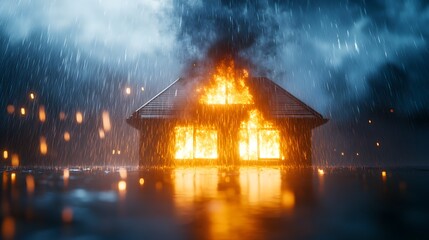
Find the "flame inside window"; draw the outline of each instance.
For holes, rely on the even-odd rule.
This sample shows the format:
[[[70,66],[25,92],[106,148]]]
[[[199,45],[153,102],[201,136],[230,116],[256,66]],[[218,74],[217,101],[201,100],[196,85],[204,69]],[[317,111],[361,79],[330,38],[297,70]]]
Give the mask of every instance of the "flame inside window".
[[[207,87],[197,90],[202,93],[200,100],[200,103],[207,104],[253,104],[253,98],[249,91],[249,89],[246,85],[246,82],[249,76],[248,72],[244,69],[239,70],[235,68],[234,60],[224,60],[216,67],[216,71],[213,75]]]
[[[278,130],[274,128],[272,123],[264,120],[262,115],[258,110],[253,110],[249,112],[249,121],[241,123],[241,128],[239,134],[239,148],[240,158],[243,160],[272,159],[280,159],[280,134]]]
[[[179,126],[175,128],[175,159],[218,159],[217,136],[217,131],[209,128],[195,128],[192,126]]]

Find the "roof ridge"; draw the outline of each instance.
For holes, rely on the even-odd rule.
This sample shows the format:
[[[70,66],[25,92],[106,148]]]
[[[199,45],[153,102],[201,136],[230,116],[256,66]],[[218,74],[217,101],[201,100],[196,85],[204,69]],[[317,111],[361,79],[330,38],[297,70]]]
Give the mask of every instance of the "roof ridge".
[[[184,78],[180,77],[174,81],[170,84],[164,89],[157,94],[153,97],[140,107],[136,110],[133,112],[137,112],[139,111],[154,100],[155,99],[165,92],[166,91],[173,85],[179,81],[180,80]]]
[[[318,117],[324,119],[322,115],[308,105],[304,102],[296,97],[284,88],[275,82],[270,79],[266,77],[258,76],[260,77],[251,77],[254,78],[260,78],[265,80],[266,82],[267,80],[270,81],[272,83],[287,95],[299,103],[305,108]]]

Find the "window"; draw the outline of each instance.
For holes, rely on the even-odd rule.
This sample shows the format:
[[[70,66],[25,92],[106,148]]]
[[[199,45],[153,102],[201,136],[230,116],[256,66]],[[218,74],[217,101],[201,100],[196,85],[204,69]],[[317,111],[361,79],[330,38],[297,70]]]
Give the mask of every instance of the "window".
[[[217,131],[213,129],[209,128],[195,128],[192,126],[179,126],[175,128],[175,159],[218,159],[218,149],[217,145],[218,141],[217,136]]]

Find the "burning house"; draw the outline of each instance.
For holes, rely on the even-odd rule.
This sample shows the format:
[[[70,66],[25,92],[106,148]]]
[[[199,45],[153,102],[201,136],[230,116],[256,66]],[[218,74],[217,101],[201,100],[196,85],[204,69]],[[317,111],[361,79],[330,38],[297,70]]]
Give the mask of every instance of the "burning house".
[[[126,121],[140,131],[140,166],[150,165],[205,164],[222,164],[231,165],[252,163],[298,165],[306,166],[311,165],[311,143],[312,129],[324,124],[327,120],[314,110],[269,79],[264,77],[250,77],[247,71],[243,69],[236,70],[233,61],[223,61],[207,79],[199,80],[182,78],[178,79],[134,112]]]

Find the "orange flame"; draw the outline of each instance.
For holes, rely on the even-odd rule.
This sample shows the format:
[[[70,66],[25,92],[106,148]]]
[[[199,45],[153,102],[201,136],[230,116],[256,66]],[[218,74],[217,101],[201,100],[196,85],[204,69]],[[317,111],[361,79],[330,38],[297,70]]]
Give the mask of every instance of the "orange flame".
[[[269,121],[265,121],[261,113],[257,110],[251,110],[249,113],[249,118],[247,122],[242,122],[240,131],[239,136],[239,146],[240,158],[243,160],[272,159],[280,159],[280,135],[278,130],[274,128],[273,124]]]
[[[195,128],[192,126],[179,126],[175,128],[176,143],[175,141],[175,158],[178,159],[215,159],[218,157],[217,144],[217,131],[209,128]]]
[[[246,69],[239,70],[235,68],[234,60],[224,60],[216,68],[216,73],[214,73],[207,88],[198,89],[197,91],[202,92],[200,103],[207,104],[253,104],[253,98],[249,91],[248,87],[245,85],[249,75]]]

